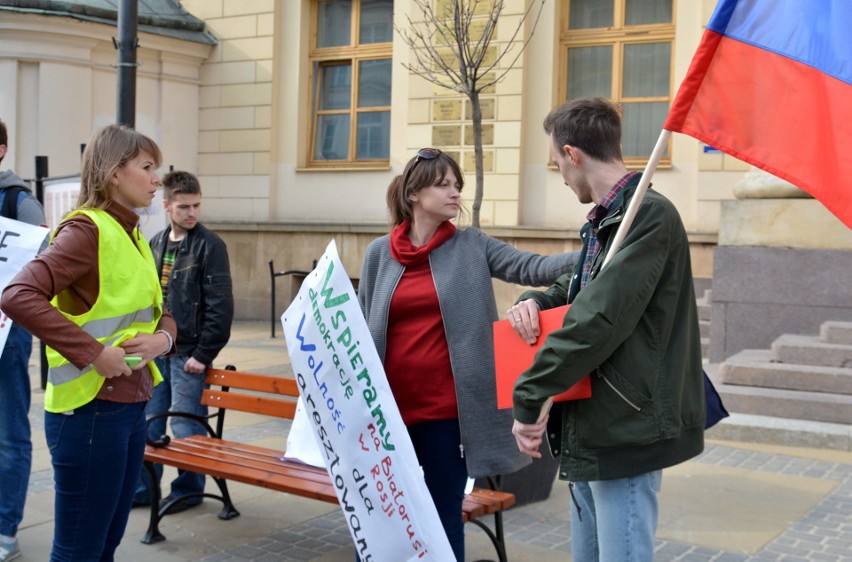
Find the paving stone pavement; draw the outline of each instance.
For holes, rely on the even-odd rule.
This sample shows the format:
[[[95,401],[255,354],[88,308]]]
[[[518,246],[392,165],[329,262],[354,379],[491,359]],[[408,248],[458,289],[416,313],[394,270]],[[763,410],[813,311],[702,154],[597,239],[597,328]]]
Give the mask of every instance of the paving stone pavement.
[[[852,453],[710,439],[702,456],[664,472],[655,561],[701,561],[827,561],[852,562]],[[336,506],[236,484],[231,491],[243,516],[227,522],[217,520],[218,502],[208,500],[200,507],[164,519],[161,529],[169,539],[153,546],[139,543],[147,522],[147,510],[134,510],[116,560],[288,561],[351,562],[355,554],[342,515]],[[569,500],[566,483],[556,482],[548,500],[513,508],[503,515],[508,554],[512,562],[570,560]],[[49,556],[53,517],[52,473],[43,435],[43,394],[38,389],[37,360],[30,362],[34,392],[30,417],[33,427],[34,458],[26,514],[19,533],[23,554],[21,561],[46,560]],[[216,366],[233,363],[243,370],[286,376],[291,373],[282,338],[270,339],[268,323],[240,322]],[[290,422],[263,417],[233,417],[226,431],[229,438],[282,448]],[[469,524],[466,528],[467,560],[494,559],[494,550],[479,528]],[[171,478],[167,468],[164,484]]]
[[[709,444],[703,454],[692,462],[725,467],[745,468],[756,471],[828,480],[839,485],[802,518],[785,529],[762,549],[750,554],[664,540],[656,540],[655,561],[665,562],[823,561],[852,562],[852,464],[805,459],[787,455],[745,450],[719,443]],[[339,512],[333,512],[203,559],[204,562],[215,562],[255,560],[311,561],[351,544],[344,519]],[[538,516],[536,506],[532,505],[508,511],[503,519],[509,546],[532,545],[551,552],[554,560],[570,560],[570,524],[565,521],[543,520]],[[467,534],[477,533],[477,529],[467,528]]]

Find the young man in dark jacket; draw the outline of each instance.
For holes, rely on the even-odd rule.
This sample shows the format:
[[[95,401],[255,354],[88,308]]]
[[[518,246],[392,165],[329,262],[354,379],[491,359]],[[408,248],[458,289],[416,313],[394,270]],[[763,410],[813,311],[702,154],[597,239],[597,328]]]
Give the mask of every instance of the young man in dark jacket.
[[[202,194],[198,179],[190,172],[174,171],[163,176],[164,204],[171,225],[153,237],[150,244],[160,276],[165,305],[174,317],[178,328],[175,355],[158,359],[157,364],[165,380],[154,389],[154,393],[146,408],[148,416],[168,411],[207,415],[207,410],[200,402],[207,370],[229,339],[234,310],[229,262],[226,245],[218,236],[200,224]],[[167,513],[177,513],[201,503],[205,482],[205,476],[180,469],[178,477],[172,481],[169,495],[161,500],[161,506],[173,499],[193,494],[185,500],[174,503]],[[179,438],[206,433],[203,426],[187,418],[173,416],[170,423],[173,434]],[[147,474],[143,472],[133,505],[150,505],[150,485]],[[166,424],[164,418],[148,425],[148,439],[157,440],[165,433]],[[159,464],[156,468],[158,477],[163,473]]]
[[[662,469],[696,456],[702,451],[705,413],[698,320],[687,237],[679,215],[670,201],[650,188],[621,247],[604,269],[602,263],[642,175],[626,170],[621,155],[620,115],[608,101],[599,98],[573,100],[552,111],[543,124],[550,137],[552,158],[566,183],[582,203],[595,203],[581,232],[584,247],[574,272],[561,278],[545,292],[525,292],[508,313],[519,334],[527,340],[536,334],[538,310],[572,303],[561,328],[549,334],[530,368],[521,375],[514,388],[514,434],[521,451],[537,458],[545,429],[553,455],[560,457],[559,479],[568,480],[574,505],[571,510],[573,560],[652,561]],[[555,404],[548,417],[539,419],[545,399],[565,390],[587,375],[591,375],[592,398]]]
[[[0,358],[0,452],[0,536],[0,561],[5,562],[18,558],[21,553],[16,536],[18,526],[22,520],[32,457],[31,432],[28,416],[31,395],[28,365],[32,346],[32,334],[13,323]],[[45,225],[45,215],[41,204],[32,194],[24,181],[11,170],[0,172],[0,209],[2,216],[35,225]],[[0,120],[0,163],[8,151],[8,137],[6,125]]]

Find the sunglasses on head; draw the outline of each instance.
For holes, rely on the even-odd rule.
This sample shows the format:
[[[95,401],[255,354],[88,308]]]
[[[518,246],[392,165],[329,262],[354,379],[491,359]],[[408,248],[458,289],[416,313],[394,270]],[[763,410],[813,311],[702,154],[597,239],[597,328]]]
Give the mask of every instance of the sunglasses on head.
[[[421,160],[431,160],[436,158],[443,153],[442,151],[436,148],[422,148],[417,152],[413,163],[406,173],[403,182],[403,186],[407,186],[408,181],[413,170]]]

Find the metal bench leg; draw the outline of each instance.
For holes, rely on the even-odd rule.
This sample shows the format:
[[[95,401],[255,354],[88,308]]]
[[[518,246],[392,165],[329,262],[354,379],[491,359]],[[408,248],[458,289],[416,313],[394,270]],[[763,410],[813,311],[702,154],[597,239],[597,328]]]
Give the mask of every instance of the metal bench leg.
[[[273,260],[269,260],[268,265],[269,265],[271,289],[270,315],[271,327],[271,338],[275,339],[275,332],[276,320],[275,316],[276,310],[276,276],[274,270]]]
[[[496,537],[495,547],[497,550],[500,562],[507,562],[507,557],[505,547],[505,541],[502,515],[502,511],[499,511],[494,514]]]
[[[141,542],[145,544],[152,544],[163,541],[167,538],[159,531],[158,526],[160,520],[162,516],[159,513],[159,505],[161,498],[161,492],[160,483],[154,470],[154,464],[148,461],[144,461],[144,467],[149,477],[151,500],[149,526],[147,531]]]
[[[223,507],[217,517],[222,520],[229,520],[240,516],[240,512],[235,507],[230,497],[227,485],[227,480],[214,477],[213,479],[219,488],[221,494],[221,498],[217,498],[223,502]]]
[[[469,521],[482,529],[491,541],[496,550],[499,562],[507,562],[507,556],[505,550],[505,544],[503,539],[502,522],[501,513],[498,512],[494,514],[495,516],[495,528],[498,530],[496,534],[485,524],[482,521],[474,519]]]

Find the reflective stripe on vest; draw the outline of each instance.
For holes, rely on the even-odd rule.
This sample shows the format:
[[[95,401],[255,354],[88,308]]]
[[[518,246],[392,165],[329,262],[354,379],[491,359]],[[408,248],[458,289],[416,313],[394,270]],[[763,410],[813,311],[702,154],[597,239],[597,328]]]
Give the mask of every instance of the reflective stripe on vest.
[[[149,323],[153,321],[154,315],[153,306],[131,314],[119,317],[94,320],[80,326],[83,330],[106,346],[112,345],[125,334],[116,332],[127,330],[135,323]],[[92,363],[81,370],[74,365],[66,361],[62,364],[58,364],[62,362],[61,355],[55,367],[51,366],[48,372],[48,381],[54,385],[60,385],[71,381],[81,376],[94,368]]]
[[[76,315],[62,309],[63,295],[56,295],[50,302],[60,313],[103,345],[115,345],[140,333],[150,334],[155,331],[163,310],[161,287],[151,249],[136,227],[130,235],[107,211],[96,209],[86,209],[73,212],[68,217],[83,214],[93,221],[98,231],[98,272],[99,294],[89,311]],[[87,404],[97,396],[106,379],[90,364],[80,370],[54,349],[47,347],[46,352],[49,368],[44,404],[46,411],[55,413],[69,411]],[[156,386],[163,378],[153,361],[147,365]]]

